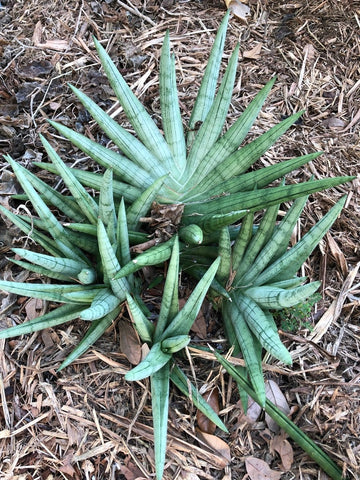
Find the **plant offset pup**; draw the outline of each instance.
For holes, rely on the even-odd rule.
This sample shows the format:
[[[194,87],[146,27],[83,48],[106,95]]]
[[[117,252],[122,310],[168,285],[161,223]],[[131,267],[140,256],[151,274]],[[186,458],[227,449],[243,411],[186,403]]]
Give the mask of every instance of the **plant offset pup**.
[[[161,480],[163,474],[165,459],[168,415],[169,383],[170,379],[186,396],[191,396],[193,403],[219,427],[225,431],[228,431],[215,413],[191,384],[185,375],[174,361],[173,355],[188,345],[190,341],[189,332],[198,314],[207,291],[217,271],[220,259],[215,260],[194,289],[183,308],[179,312],[178,289],[179,265],[179,244],[177,238],[175,238],[166,278],[161,307],[157,322],[156,327],[145,317],[137,303],[128,295],[128,306],[136,328],[143,341],[148,343],[152,347],[145,359],[125,375],[126,379],[131,381],[140,380],[150,376],[151,380],[152,404],[152,412],[154,429],[156,477]]]
[[[258,228],[254,232],[253,225],[253,215],[249,212],[242,222],[240,230],[232,245],[228,229],[224,227],[219,236],[218,253],[221,259],[216,279],[228,291],[228,297],[222,300],[222,317],[227,337],[234,350],[234,356],[242,352],[246,365],[246,369],[261,406],[265,405],[265,387],[262,369],[262,347],[273,356],[286,364],[292,364],[291,356],[279,338],[275,321],[271,312],[293,306],[305,301],[319,288],[320,282],[305,283],[308,278],[295,275],[336,219],[345,203],[346,197],[343,198],[291,248],[287,249],[291,235],[308,197],[299,197],[293,204],[279,224],[276,224],[279,206],[271,206],[265,212]],[[192,247],[184,256],[184,265],[189,273],[198,272],[195,262],[200,262],[204,266],[210,265],[212,261],[211,257],[206,257],[207,247]],[[203,255],[196,254],[199,249]],[[209,254],[214,251],[208,248]]]

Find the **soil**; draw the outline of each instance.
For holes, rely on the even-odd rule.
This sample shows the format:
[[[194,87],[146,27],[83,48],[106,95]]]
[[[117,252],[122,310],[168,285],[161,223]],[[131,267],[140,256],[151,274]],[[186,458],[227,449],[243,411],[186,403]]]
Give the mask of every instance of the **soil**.
[[[68,82],[78,87],[130,129],[103,74],[91,37],[99,38],[132,88],[156,121],[159,120],[158,72],[161,43],[168,28],[176,60],[180,102],[185,121],[189,116],[214,37],[227,6],[220,1],[128,0],[64,0],[0,0],[0,154],[8,154],[34,172],[41,174],[32,162],[46,160],[39,133],[48,138],[68,164],[81,164],[85,168],[98,168],[55,132],[46,119],[55,119],[105,145],[109,142],[68,88]],[[154,478],[150,391],[148,383],[130,384],[123,378],[130,365],[120,348],[120,338],[128,317],[125,310],[119,319],[85,355],[63,371],[55,370],[84,333],[86,325],[79,321],[7,341],[0,340],[0,478],[9,480],[126,479]],[[259,160],[261,166],[320,150],[325,153],[290,177],[293,182],[328,176],[358,175],[360,148],[360,2],[351,0],[307,0],[291,1],[249,0],[250,13],[246,23],[232,15],[225,47],[224,64],[237,41],[241,41],[238,73],[227,125],[231,124],[264,84],[275,74],[278,80],[248,137],[248,141],[296,111],[305,110],[300,120]],[[265,371],[268,380],[275,382],[284,395],[292,420],[336,461],[349,478],[360,479],[360,375],[359,200],[360,177],[349,184],[311,196],[296,235],[306,232],[345,192],[349,196],[343,213],[302,269],[313,280],[322,279],[322,298],[300,326],[290,333],[280,324],[282,339],[291,352],[295,363],[290,369],[269,359]],[[173,388],[170,400],[169,443],[164,479],[259,479],[272,478],[313,480],[329,478],[293,442],[289,442],[262,416],[251,418],[243,413],[236,388],[214,360],[193,355],[183,362],[189,376],[200,389],[218,392],[221,416],[231,433],[214,432],[218,440],[210,444],[200,433],[193,404]],[[1,293],[0,320],[1,328],[46,312],[46,303]],[[0,264],[3,278],[14,279],[14,268],[6,257],[12,246],[28,242],[4,220],[0,225]],[[223,332],[217,314],[207,301],[193,336],[205,342],[223,342]],[[20,190],[4,157],[0,157],[0,202],[27,212],[28,204],[16,205],[9,197]],[[162,285],[144,291],[147,303],[158,309]],[[254,457],[264,461],[273,473],[258,469],[257,476],[251,468]],[[184,276],[180,292],[185,299],[189,291],[189,282]],[[42,178],[61,189],[55,177],[41,172]],[[27,278],[16,270],[17,282]]]

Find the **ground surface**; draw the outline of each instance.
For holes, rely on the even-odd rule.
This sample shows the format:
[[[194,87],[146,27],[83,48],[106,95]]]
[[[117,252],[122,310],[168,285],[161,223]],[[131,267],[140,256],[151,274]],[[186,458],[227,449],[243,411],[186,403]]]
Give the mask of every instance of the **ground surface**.
[[[162,37],[169,28],[177,63],[181,106],[187,118],[217,27],[226,9],[222,2],[176,2],[172,0],[92,1],[2,0],[0,8],[0,153],[8,153],[35,172],[32,162],[42,158],[43,152],[37,133],[45,134],[69,162],[86,160],[52,132],[45,119],[54,118],[107,143],[67,88],[67,81],[77,85],[107,110],[115,100],[101,72],[92,42],[92,34],[103,40],[124,76],[149,110],[158,116],[158,62]],[[150,400],[147,382],[141,386],[125,383],[122,373],[130,367],[119,347],[119,333],[124,325],[120,319],[86,356],[61,373],[55,373],[60,361],[83,334],[85,326],[80,322],[12,341],[0,341],[0,477],[6,479],[117,479],[154,478]],[[274,73],[279,78],[250,136],[257,135],[291,113],[305,108],[302,123],[292,128],[261,160],[263,165],[320,149],[325,153],[312,164],[293,175],[294,181],[316,176],[356,175],[359,171],[360,80],[360,3],[351,0],[253,1],[247,25],[232,17],[226,45],[226,58],[237,40],[241,41],[241,55],[229,124]],[[299,226],[299,233],[307,230],[344,192],[349,193],[348,204],[330,232],[303,269],[313,279],[322,279],[324,297],[309,320],[315,327],[312,332],[304,328],[281,337],[293,353],[294,365],[290,370],[272,363],[265,373],[280,386],[291,409],[291,418],[345,469],[350,478],[360,478],[360,406],[359,241],[359,181],[349,185],[312,197]],[[216,443],[212,447],[198,440],[194,408],[175,391],[171,395],[170,436],[165,479],[259,478],[249,471],[249,458],[258,457],[282,474],[281,479],[323,479],[328,478],[293,444],[294,461],[289,453],[276,454],[274,444],[279,438],[261,416],[251,423],[243,416],[236,391],[212,360],[193,358],[193,371],[198,387],[208,384],[220,392],[221,415],[230,430],[229,436],[216,432],[229,447]],[[1,295],[1,321],[3,326],[38,315],[47,305],[11,295]],[[12,244],[23,244],[25,240],[3,223],[0,230],[2,273],[9,279],[24,280],[11,268],[4,255]],[[203,309],[205,340],[222,339],[221,326],[208,306]],[[2,202],[7,204],[17,187],[4,160],[0,160]],[[147,300],[157,306],[161,289],[146,292]],[[186,298],[187,286],[184,282],[183,294]]]

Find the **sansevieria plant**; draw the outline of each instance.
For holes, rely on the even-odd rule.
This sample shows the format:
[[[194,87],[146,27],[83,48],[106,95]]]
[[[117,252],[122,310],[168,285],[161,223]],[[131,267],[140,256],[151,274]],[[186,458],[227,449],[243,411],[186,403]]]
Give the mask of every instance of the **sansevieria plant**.
[[[62,305],[40,317],[5,330],[0,331],[0,338],[7,338],[39,330],[64,323],[77,318],[91,322],[86,334],[79,344],[63,364],[61,368],[69,364],[99,338],[117,317],[128,293],[137,294],[136,282],[133,277],[118,280],[114,279],[116,273],[120,271],[121,265],[130,261],[130,238],[135,242],[145,239],[140,234],[128,232],[128,224],[136,228],[138,223],[137,216],[142,211],[141,204],[146,212],[148,208],[146,192],[137,199],[134,212],[130,207],[126,213],[123,200],[116,209],[113,198],[112,170],[108,170],[104,173],[98,204],[77,180],[51,147],[46,140],[41,138],[50,157],[71,193],[73,197],[61,195],[19,164],[10,158],[6,157],[39,217],[16,215],[2,206],[0,211],[47,252],[47,254],[20,248],[12,248],[13,252],[22,259],[11,258],[12,262],[28,270],[57,281],[57,283],[23,283],[0,280],[0,288],[5,291],[58,303]],[[53,204],[68,218],[67,227],[58,220],[47,204]],[[80,233],[70,227],[85,225],[86,229]]]
[[[203,399],[198,391],[192,385],[175,361],[174,355],[188,345],[190,341],[189,331],[193,324],[199,311],[208,289],[218,269],[220,258],[216,259],[210,266],[192,292],[183,308],[179,312],[178,290],[179,268],[179,242],[175,236],[171,257],[167,271],[167,275],[163,293],[161,307],[157,321],[156,326],[148,320],[135,300],[128,295],[128,306],[136,328],[142,340],[148,343],[151,348],[146,358],[124,376],[129,381],[141,380],[147,377],[151,378],[152,411],[154,430],[156,477],[161,480],[163,474],[165,459],[168,417],[169,385],[170,380],[186,395],[191,397],[194,404],[198,408],[222,430],[227,431],[226,427],[211,408]]]
[[[99,41],[94,41],[100,60],[108,79],[136,134],[131,134],[99,107],[90,98],[73,86],[69,87],[105,133],[114,143],[115,149],[106,148],[65,126],[53,121],[49,123],[82,151],[104,167],[112,170],[117,183],[114,192],[130,202],[139,194],[153,185],[160,177],[164,180],[153,189],[154,199],[157,203],[184,205],[180,227],[196,224],[198,228],[185,230],[189,241],[194,234],[194,242],[201,240],[200,228],[207,232],[217,230],[244,217],[248,211],[255,211],[346,182],[352,177],[329,178],[304,183],[265,188],[269,184],[317,157],[319,153],[306,155],[250,172],[247,171],[271,145],[298,120],[303,112],[299,112],[284,120],[250,143],[239,149],[275,82],[275,77],[267,83],[233,125],[223,134],[223,130],[231,99],[236,74],[239,46],[235,48],[218,90],[216,91],[229,14],[227,13],[218,31],[188,125],[184,128],[181,116],[176,85],[175,59],[170,53],[169,33],[166,33],[160,61],[160,95],[162,131],[157,125],[134,94]],[[73,173],[83,184],[99,189],[102,182],[101,175],[93,174],[74,169]],[[42,163],[38,166],[56,171],[54,167]]]
[[[298,271],[336,219],[345,203],[345,196],[292,247],[288,248],[291,235],[305,205],[307,197],[299,197],[293,204],[281,221],[277,224],[279,205],[273,205],[266,210],[257,229],[253,229],[254,217],[252,213],[248,213],[242,221],[240,230],[232,243],[228,228],[222,228],[219,237],[219,245],[217,249],[209,246],[195,247],[186,250],[182,258],[183,266],[189,272],[198,276],[201,271],[198,267],[207,268],[216,253],[222,259],[215,279],[217,283],[212,286],[218,293],[222,293],[219,286],[224,288],[227,293],[222,302],[222,318],[229,343],[234,347],[234,355],[242,354],[246,364],[246,370],[261,405],[265,405],[265,387],[262,369],[262,348],[287,365],[292,363],[291,355],[280,340],[272,311],[281,310],[305,301],[321,286],[319,281],[307,283],[307,277],[297,277]]]
[[[194,403],[222,429],[226,428],[177,366],[174,355],[189,343],[189,331],[209,287],[222,297],[222,316],[227,336],[236,354],[242,352],[256,400],[266,407],[261,361],[263,348],[285,363],[291,363],[291,356],[279,339],[271,311],[300,303],[318,288],[319,282],[308,283],[295,275],[299,268],[332,224],[344,204],[344,198],[291,249],[287,249],[291,233],[309,194],[344,183],[354,177],[339,177],[288,185],[268,186],[273,182],[317,157],[319,153],[306,155],[253,171],[248,170],[303,113],[296,113],[243,147],[239,148],[256,119],[275,81],[270,80],[228,130],[223,132],[235,79],[239,46],[235,48],[218,90],[217,86],[229,14],[226,14],[218,32],[188,125],[184,128],[178,103],[174,57],[170,55],[169,33],[165,34],[160,63],[160,96],[162,125],[160,129],[133,93],[98,40],[94,41],[102,65],[112,87],[136,134],[130,133],[74,86],[69,87],[114,144],[114,148],[107,148],[52,120],[51,125],[83,152],[105,168],[103,175],[67,167],[45,137],[40,138],[52,163],[36,163],[60,176],[70,192],[68,196],[60,194],[8,156],[5,156],[39,217],[16,215],[0,205],[0,211],[37,243],[46,253],[14,247],[17,258],[11,259],[16,265],[52,279],[54,283],[22,283],[0,280],[0,289],[22,295],[47,300],[61,305],[40,317],[0,332],[0,339],[35,331],[79,318],[91,323],[87,333],[60,368],[64,368],[89,347],[118,316],[125,300],[140,338],[150,347],[149,355],[125,377],[131,381],[151,377],[157,477],[162,478],[165,457],[169,384],[170,379],[186,396],[190,393]],[[155,265],[170,259],[160,312],[156,327],[145,315],[136,271],[147,265]],[[150,244],[142,226],[154,204],[165,220],[175,208],[178,217],[168,238],[155,238],[154,244],[161,244],[132,257],[130,244]],[[178,307],[178,286],[179,262],[181,266],[199,278],[199,282],[180,313]],[[287,215],[277,224],[279,204],[295,200]],[[254,213],[266,209],[259,227],[254,225]],[[94,199],[84,187],[90,187],[99,192]],[[65,222],[58,221],[53,206],[60,211]]]

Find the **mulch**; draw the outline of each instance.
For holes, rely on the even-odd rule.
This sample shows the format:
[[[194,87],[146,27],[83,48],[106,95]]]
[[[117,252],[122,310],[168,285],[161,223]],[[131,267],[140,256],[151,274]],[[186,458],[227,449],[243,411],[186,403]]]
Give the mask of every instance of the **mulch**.
[[[227,7],[219,1],[127,0],[64,0],[0,0],[0,155],[8,154],[39,175],[32,162],[45,158],[38,133],[50,139],[66,162],[93,169],[97,167],[53,131],[46,119],[55,119],[107,145],[108,140],[71,93],[66,83],[77,86],[126,126],[130,127],[104,77],[92,41],[92,34],[99,38],[136,94],[160,125],[158,86],[159,54],[164,33],[169,29],[177,66],[180,105],[185,121],[189,116],[216,31]],[[125,309],[119,319],[89,352],[59,374],[56,369],[84,332],[85,324],[79,321],[9,341],[0,340],[0,477],[9,480],[126,479],[154,478],[150,392],[148,383],[127,384],[123,375],[131,366],[120,348],[120,335],[127,316]],[[248,0],[251,13],[246,24],[232,16],[224,54],[225,63],[236,43],[240,40],[240,59],[234,95],[227,122],[230,126],[263,85],[276,73],[277,82],[246,141],[250,140],[296,111],[305,110],[300,120],[258,161],[261,166],[319,150],[325,153],[304,168],[291,174],[291,181],[342,175],[358,175],[360,152],[360,3],[350,0],[265,1]],[[291,351],[295,365],[286,368],[270,359],[265,367],[266,376],[280,387],[290,408],[291,419],[341,466],[349,478],[360,478],[360,334],[359,177],[350,184],[311,196],[294,238],[306,232],[345,192],[348,196],[347,206],[302,270],[313,280],[321,279],[323,300],[318,302],[307,321],[312,323],[311,330],[302,325],[296,332],[282,332],[282,340]],[[284,458],[273,447],[278,433],[271,430],[264,416],[251,420],[244,416],[235,387],[212,358],[200,358],[193,354],[182,365],[199,388],[218,391],[222,418],[231,433],[215,432],[221,443],[211,445],[199,435],[195,408],[173,388],[170,400],[169,445],[164,479],[251,479],[246,460],[255,457],[263,460],[285,480],[297,479],[312,480],[329,478],[293,443],[293,462],[285,469]],[[0,293],[0,328],[32,318],[48,308],[44,302]],[[0,275],[9,280],[24,281],[28,278],[5,259],[11,246],[30,242],[4,220],[0,224]],[[30,208],[10,200],[19,189],[4,158],[0,158],[0,201],[20,212]],[[207,341],[222,342],[223,332],[216,313],[207,302],[201,313]],[[145,293],[147,302],[157,309],[162,289],[158,286]],[[41,171],[41,177],[62,189],[56,178]],[[182,278],[182,295],[187,296],[188,284],[186,277]],[[224,443],[230,450],[220,450]]]

